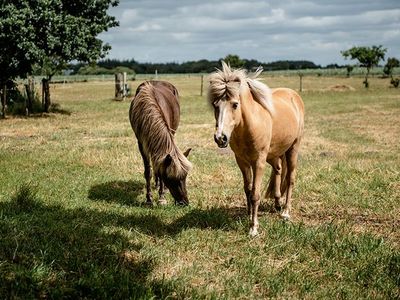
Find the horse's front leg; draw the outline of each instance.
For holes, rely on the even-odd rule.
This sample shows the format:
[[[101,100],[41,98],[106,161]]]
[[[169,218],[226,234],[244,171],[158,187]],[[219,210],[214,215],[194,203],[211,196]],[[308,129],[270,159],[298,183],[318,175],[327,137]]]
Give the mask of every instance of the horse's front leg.
[[[236,160],[240,169],[242,173],[243,179],[244,189],[246,197],[247,205],[247,210],[249,217],[251,213],[251,203],[252,183],[252,172],[251,165],[246,162],[246,161],[235,155]]]
[[[166,205],[167,203],[166,199],[165,198],[165,186],[163,180],[162,181],[161,177],[158,177],[159,185],[159,197],[158,204],[161,205]]]
[[[259,222],[258,221],[258,210],[260,202],[261,196],[261,185],[266,164],[266,157],[260,157],[255,163],[252,167],[253,171],[253,183],[251,197],[251,224],[249,234],[251,236],[256,236],[258,233]]]

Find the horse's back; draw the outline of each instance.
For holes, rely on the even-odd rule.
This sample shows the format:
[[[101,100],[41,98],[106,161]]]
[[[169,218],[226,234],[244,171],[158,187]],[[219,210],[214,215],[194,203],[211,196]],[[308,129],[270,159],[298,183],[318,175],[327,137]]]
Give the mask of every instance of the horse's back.
[[[278,101],[282,102],[291,103],[295,105],[300,110],[303,115],[304,113],[304,104],[300,95],[295,91],[289,88],[274,88],[276,89],[272,89],[272,94],[274,102],[274,105],[279,105]]]
[[[285,88],[278,88],[272,90],[273,103],[275,112],[272,118],[272,133],[270,154],[273,156],[279,155],[292,145],[296,140],[300,140],[303,134],[304,120],[304,103],[298,93],[291,89]]]
[[[299,94],[295,91],[291,89],[287,88],[277,88],[272,90],[272,93],[274,108],[276,110],[276,114],[275,119],[292,119],[296,120],[301,123],[300,126],[303,126],[304,116],[304,104],[302,99]]]
[[[159,112],[162,114],[163,118],[170,129],[176,131],[178,127],[180,119],[180,109],[178,92],[174,85],[168,82],[164,81],[147,81],[138,86],[135,97],[133,100],[133,104],[136,98],[140,97],[141,92],[145,89],[152,88],[152,98],[157,104],[159,108]]]

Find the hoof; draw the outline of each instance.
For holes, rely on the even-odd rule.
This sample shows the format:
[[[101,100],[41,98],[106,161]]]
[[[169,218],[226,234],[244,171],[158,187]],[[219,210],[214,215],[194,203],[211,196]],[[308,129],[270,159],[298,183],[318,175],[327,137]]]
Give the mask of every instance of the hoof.
[[[158,205],[163,206],[167,205],[167,200],[165,198],[161,198],[160,200],[159,198]]]
[[[143,203],[144,206],[149,207],[153,207],[153,202],[149,201],[147,201]]]
[[[250,228],[249,232],[249,236],[252,237],[256,237],[258,234],[258,232],[256,228]]]
[[[290,221],[290,217],[289,213],[285,212],[282,212],[280,216],[281,216],[281,218],[285,221]]]
[[[182,200],[178,201],[176,199],[175,202],[174,202],[176,206],[188,206],[189,204],[189,202]]]
[[[274,208],[276,212],[281,212],[282,208],[283,207],[279,204],[276,204],[275,202]]]
[[[277,200],[279,199],[275,199],[274,206],[274,207],[277,212],[281,212],[283,207],[282,206],[282,201],[281,199]]]

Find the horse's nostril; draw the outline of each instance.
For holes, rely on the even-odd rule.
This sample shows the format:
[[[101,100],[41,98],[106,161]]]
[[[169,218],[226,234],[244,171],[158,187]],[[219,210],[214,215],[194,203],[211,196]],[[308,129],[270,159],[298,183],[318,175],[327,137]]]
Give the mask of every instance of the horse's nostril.
[[[224,133],[222,136],[222,140],[223,142],[227,142],[227,137]]]
[[[214,140],[217,144],[218,142],[218,137],[217,139],[216,135],[214,135]]]

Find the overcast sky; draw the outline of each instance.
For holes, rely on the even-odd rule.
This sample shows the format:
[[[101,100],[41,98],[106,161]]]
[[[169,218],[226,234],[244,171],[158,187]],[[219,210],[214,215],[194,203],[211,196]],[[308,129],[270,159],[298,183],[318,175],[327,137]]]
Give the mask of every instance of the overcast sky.
[[[120,0],[119,6],[110,10],[110,14],[116,16],[121,25],[102,34],[100,38],[111,45],[112,49],[106,58],[131,59],[141,62],[182,62],[201,59],[216,60],[230,54],[238,54],[241,58],[256,59],[262,62],[269,62],[279,60],[309,60],[322,65],[333,63],[346,63],[339,51],[355,46],[383,45],[388,51],[386,57],[400,57],[400,0],[280,0],[262,1],[252,0],[248,1],[202,0]]]

